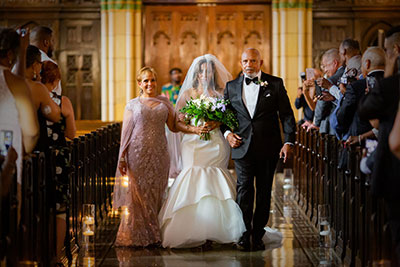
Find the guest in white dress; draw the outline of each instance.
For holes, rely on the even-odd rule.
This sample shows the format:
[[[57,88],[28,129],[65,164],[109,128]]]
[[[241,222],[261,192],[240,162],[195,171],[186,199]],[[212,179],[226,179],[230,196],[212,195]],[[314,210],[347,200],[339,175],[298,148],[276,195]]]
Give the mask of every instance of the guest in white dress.
[[[31,94],[28,86],[23,78],[15,75],[10,71],[15,62],[20,49],[26,49],[29,43],[29,35],[21,36],[13,29],[9,28],[0,29],[0,132],[12,132],[12,145],[18,154],[18,158],[16,163],[17,167],[17,182],[21,185],[23,152],[30,153],[35,146],[39,135],[39,127],[36,115],[36,110],[33,103]]]

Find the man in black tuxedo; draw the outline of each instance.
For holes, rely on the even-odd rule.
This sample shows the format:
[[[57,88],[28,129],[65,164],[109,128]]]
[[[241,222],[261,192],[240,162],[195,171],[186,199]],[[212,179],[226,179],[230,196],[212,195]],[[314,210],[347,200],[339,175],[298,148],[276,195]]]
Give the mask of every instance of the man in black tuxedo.
[[[246,230],[237,245],[240,250],[250,250],[250,237],[252,237],[252,250],[261,250],[265,248],[262,239],[265,232],[264,228],[269,220],[271,191],[274,173],[279,157],[286,159],[291,151],[295,138],[295,120],[282,79],[265,73],[260,70],[263,61],[258,50],[250,48],[242,53],[241,64],[244,75],[227,83],[225,91],[225,99],[229,99],[233,108],[237,113],[237,118],[239,122],[239,128],[233,133],[227,130],[224,135],[232,148],[232,159],[234,159],[237,176],[237,201],[242,211]],[[282,147],[279,119],[281,120],[285,143]],[[256,187],[256,207],[253,215],[254,193],[254,176]]]

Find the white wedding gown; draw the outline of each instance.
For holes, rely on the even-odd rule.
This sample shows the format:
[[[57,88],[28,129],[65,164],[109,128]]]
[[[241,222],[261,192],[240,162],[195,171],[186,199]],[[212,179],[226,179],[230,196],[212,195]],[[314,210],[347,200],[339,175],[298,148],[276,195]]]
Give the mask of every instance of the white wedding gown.
[[[241,210],[235,201],[236,197],[236,180],[227,169],[230,153],[230,147],[218,128],[210,132],[211,139],[207,141],[201,140],[198,135],[190,134],[184,134],[181,145],[182,170],[170,189],[169,194],[159,214],[159,218],[162,235],[162,243],[163,247],[181,248],[198,246],[203,244],[208,240],[220,243],[228,243],[237,242],[245,229]]]

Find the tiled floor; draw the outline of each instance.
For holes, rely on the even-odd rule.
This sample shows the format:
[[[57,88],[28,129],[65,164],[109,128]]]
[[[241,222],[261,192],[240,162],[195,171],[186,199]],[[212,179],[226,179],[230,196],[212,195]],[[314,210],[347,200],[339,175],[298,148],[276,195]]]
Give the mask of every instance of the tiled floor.
[[[78,260],[79,266],[94,266],[93,263],[88,264],[88,260],[95,261],[97,266],[109,267],[114,266],[141,266],[145,267],[152,266],[194,267],[213,266],[219,267],[276,266],[288,267],[293,266],[299,267],[308,266],[337,266],[341,265],[332,249],[320,249],[318,245],[318,234],[316,230],[307,220],[304,213],[291,199],[291,189],[283,189],[282,177],[278,174],[275,179],[273,194],[273,201],[269,226],[280,231],[283,236],[282,242],[269,243],[265,251],[251,252],[242,252],[237,250],[231,245],[225,245],[213,244],[211,248],[204,249],[200,248],[186,249],[142,249],[116,248],[112,246],[117,228],[118,218],[111,218],[103,225],[98,227],[94,246],[86,248],[82,246]],[[88,255],[94,257],[89,259]]]

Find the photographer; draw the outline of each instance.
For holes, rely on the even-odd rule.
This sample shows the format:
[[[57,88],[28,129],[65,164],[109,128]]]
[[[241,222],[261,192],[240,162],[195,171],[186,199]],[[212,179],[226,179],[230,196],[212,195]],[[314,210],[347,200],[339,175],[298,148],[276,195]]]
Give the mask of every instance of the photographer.
[[[304,108],[303,109],[303,113],[304,117],[298,122],[302,127],[306,127],[312,123],[314,115],[315,103],[313,100],[315,94],[315,90],[313,80],[310,80],[307,84],[306,81],[306,77],[304,72],[302,73],[301,74],[301,79],[303,83],[303,87],[298,87],[297,93],[297,97],[295,101],[295,105],[296,109]]]
[[[333,48],[326,51],[322,57],[321,68],[329,79],[329,83],[336,84],[342,75],[344,70],[344,68],[341,63],[338,49]],[[312,125],[308,126],[307,131],[314,128],[319,130],[320,133],[325,133],[334,134],[334,132],[329,125],[329,117],[334,107],[330,101],[324,101],[319,99],[316,104],[314,115],[314,120]],[[320,78],[316,80],[320,80],[325,78]],[[320,86],[318,83],[317,81],[317,85]]]

